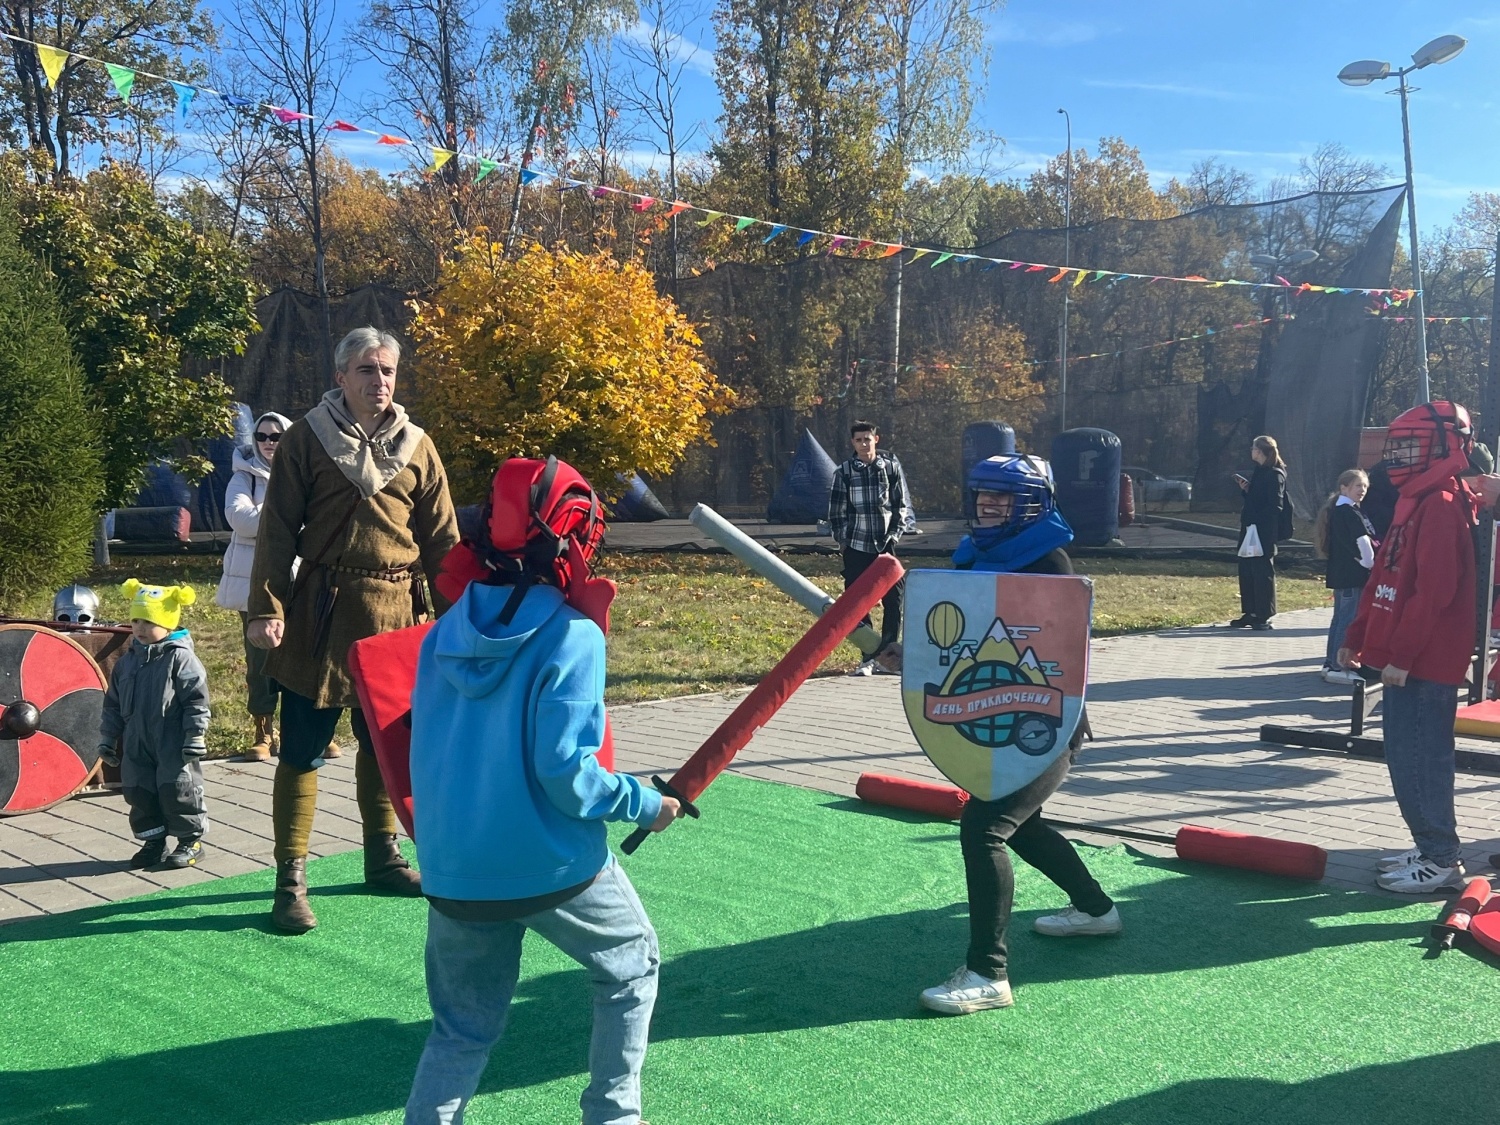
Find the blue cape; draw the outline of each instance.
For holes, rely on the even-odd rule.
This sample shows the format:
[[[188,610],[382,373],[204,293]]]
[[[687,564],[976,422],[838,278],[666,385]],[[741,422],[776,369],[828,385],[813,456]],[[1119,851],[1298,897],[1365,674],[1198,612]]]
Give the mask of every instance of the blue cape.
[[[1072,530],[1059,512],[1055,510],[1017,534],[986,550],[978,549],[970,535],[965,535],[952,556],[955,567],[982,571],[1009,572],[1017,571],[1045,556],[1055,549],[1066,546],[1074,537]]]

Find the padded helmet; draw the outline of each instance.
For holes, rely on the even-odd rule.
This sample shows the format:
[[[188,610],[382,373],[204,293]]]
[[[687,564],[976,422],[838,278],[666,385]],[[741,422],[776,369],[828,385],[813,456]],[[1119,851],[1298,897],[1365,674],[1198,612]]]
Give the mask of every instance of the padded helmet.
[[[440,594],[455,602],[469,582],[518,586],[518,593],[537,582],[562,588],[570,604],[594,616],[579,600],[588,600],[585,590],[592,585],[590,566],[606,532],[601,503],[587,480],[570,465],[551,456],[547,460],[508,458],[495,474],[481,524],[483,538],[464,539],[446,558],[437,582]],[[507,623],[520,601],[517,596],[501,619]]]
[[[98,595],[89,587],[75,583],[58,591],[54,598],[51,620],[79,624],[92,624],[97,622],[101,603]]]
[[[1469,412],[1459,404],[1440,400],[1415,407],[1398,416],[1388,428],[1383,457],[1391,481],[1398,489],[1440,467],[1445,475],[1457,474],[1468,468],[1474,440],[1474,431]]]
[[[973,542],[981,549],[990,549],[1011,538],[1048,516],[1055,510],[1054,489],[1049,466],[1038,458],[1016,454],[1002,454],[977,463],[970,471],[965,498],[966,513]],[[1009,517],[998,525],[978,523],[977,500],[980,492],[1006,493],[1014,497]]]

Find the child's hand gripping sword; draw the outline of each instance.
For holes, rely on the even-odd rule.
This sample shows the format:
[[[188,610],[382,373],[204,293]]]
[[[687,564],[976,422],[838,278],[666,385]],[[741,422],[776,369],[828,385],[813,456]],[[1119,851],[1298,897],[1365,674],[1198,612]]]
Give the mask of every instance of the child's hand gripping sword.
[[[653,783],[659,791],[680,801],[688,816],[700,816],[694,802],[749,741],[864,617],[904,575],[904,569],[894,556],[881,555],[822,615],[783,658],[744,699],[668,782],[653,776]],[[649,835],[649,829],[639,828],[623,841],[622,850],[631,855]]]

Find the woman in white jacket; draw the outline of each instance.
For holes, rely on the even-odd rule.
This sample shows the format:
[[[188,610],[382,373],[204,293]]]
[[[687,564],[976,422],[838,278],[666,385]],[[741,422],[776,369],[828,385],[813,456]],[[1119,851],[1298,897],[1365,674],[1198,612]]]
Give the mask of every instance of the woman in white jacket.
[[[272,462],[281,436],[292,425],[289,419],[279,413],[267,412],[256,419],[252,444],[236,451],[233,458],[233,474],[226,491],[225,514],[233,533],[223,561],[223,573],[215,601],[222,607],[239,611],[243,632],[248,625],[247,609],[257,533]],[[254,723],[254,742],[245,759],[266,762],[275,752],[273,722],[278,702],[277,686],[263,673],[267,651],[244,643],[247,670],[248,708]]]

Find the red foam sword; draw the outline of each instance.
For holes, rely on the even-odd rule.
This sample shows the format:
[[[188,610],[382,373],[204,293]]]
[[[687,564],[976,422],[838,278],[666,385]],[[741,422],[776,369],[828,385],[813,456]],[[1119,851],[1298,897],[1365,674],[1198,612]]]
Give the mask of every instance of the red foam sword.
[[[686,813],[697,818],[700,814],[694,802],[747,744],[759,728],[766,724],[866,615],[905,574],[895,556],[881,555],[825,612],[668,781],[653,776],[653,784],[663,794],[680,800]],[[641,827],[624,840],[622,851],[631,855],[650,833]]]

